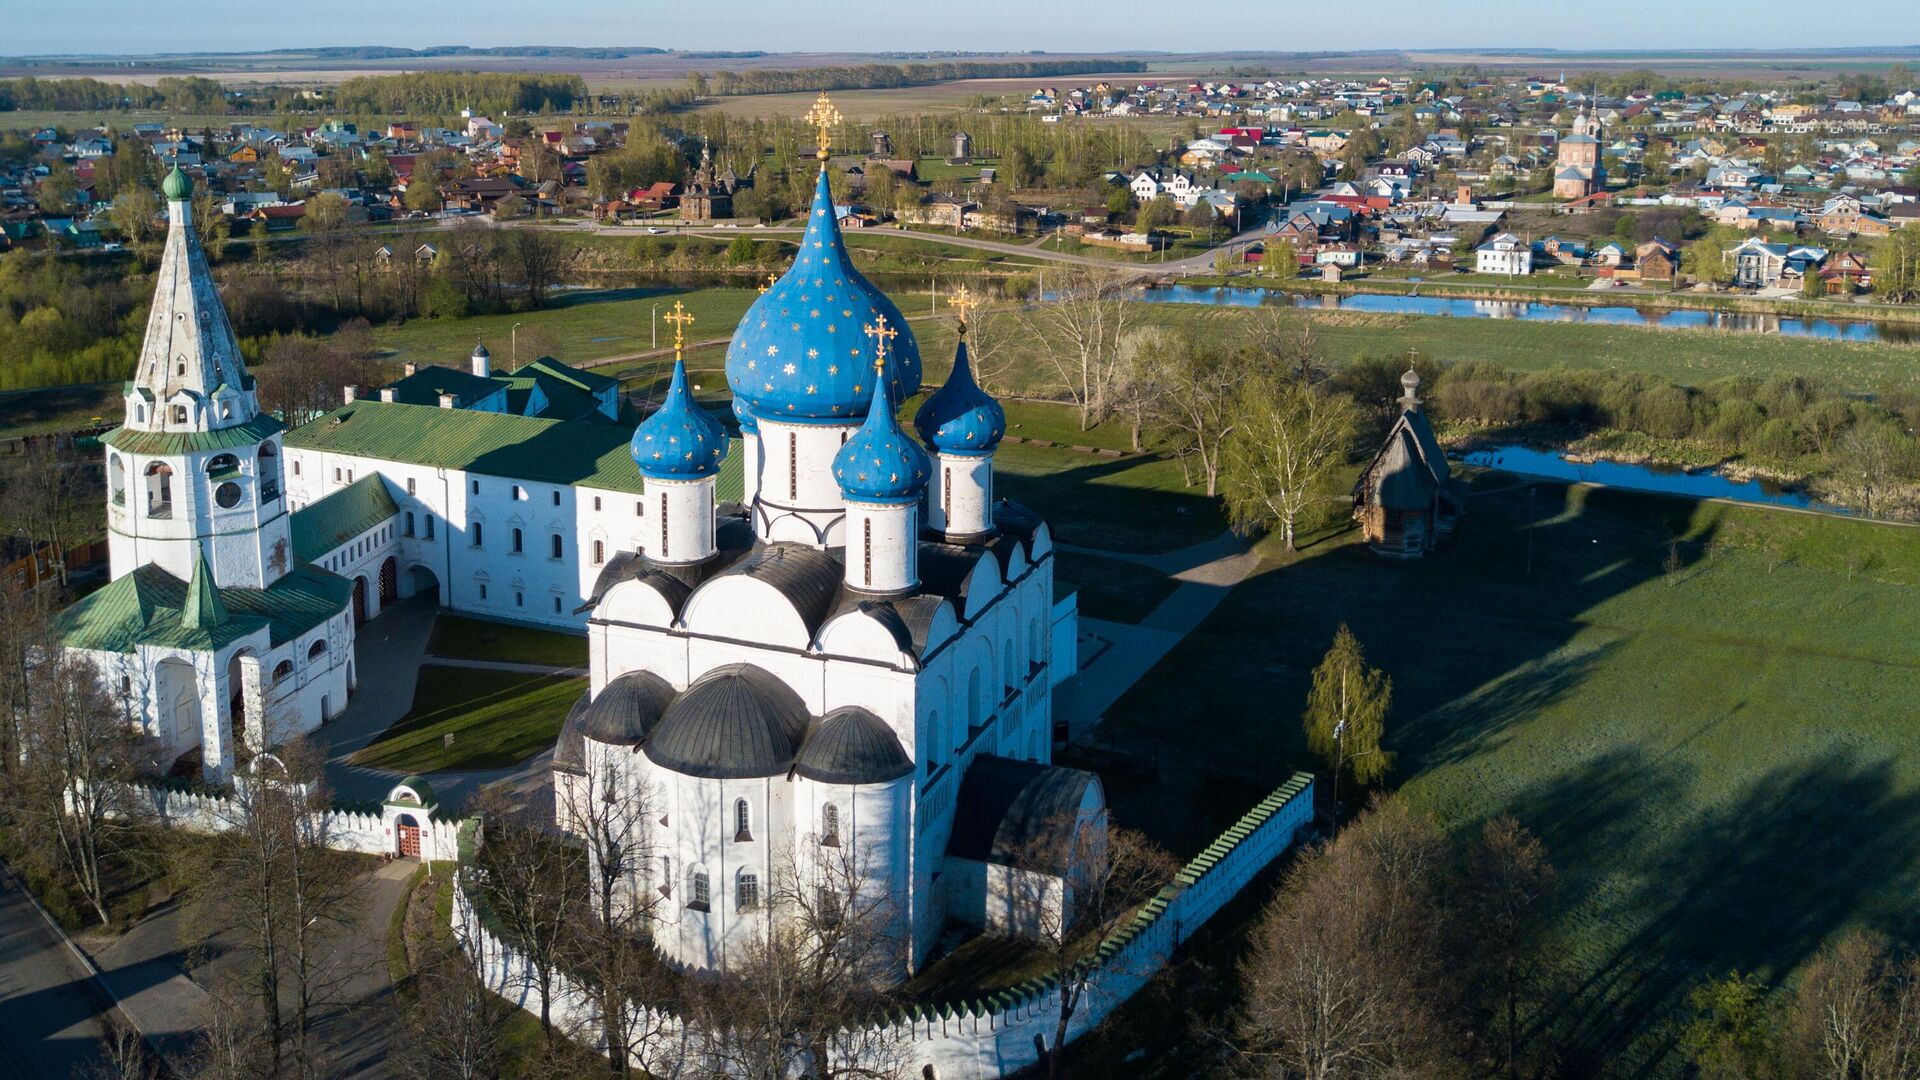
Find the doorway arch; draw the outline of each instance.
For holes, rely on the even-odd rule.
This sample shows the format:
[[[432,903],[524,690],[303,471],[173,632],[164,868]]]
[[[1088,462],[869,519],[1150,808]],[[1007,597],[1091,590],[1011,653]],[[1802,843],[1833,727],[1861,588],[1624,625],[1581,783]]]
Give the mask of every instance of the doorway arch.
[[[154,697],[157,734],[167,743],[171,752],[181,755],[199,746],[204,742],[203,713],[196,674],[191,662],[175,657],[161,660],[154,668],[155,693]]]
[[[384,611],[386,607],[398,599],[398,566],[396,557],[389,556],[380,565],[378,579],[379,584],[378,593],[380,608]]]
[[[367,620],[368,583],[365,575],[358,575],[354,578],[353,587],[352,602],[354,622],[356,626],[364,624]]]
[[[415,597],[423,597],[437,604],[440,598],[440,585],[437,577],[426,565],[414,564],[408,571],[410,594]]]

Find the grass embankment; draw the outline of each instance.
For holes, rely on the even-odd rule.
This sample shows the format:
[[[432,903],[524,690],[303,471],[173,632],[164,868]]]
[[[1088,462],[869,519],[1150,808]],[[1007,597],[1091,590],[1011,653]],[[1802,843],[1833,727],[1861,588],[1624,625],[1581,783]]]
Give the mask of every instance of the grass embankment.
[[[584,667],[588,661],[587,641],[584,636],[507,623],[441,613],[436,620],[427,651],[433,657]]]
[[[422,666],[414,693],[415,707],[351,759],[353,764],[409,772],[499,768],[515,765],[552,744],[569,709],[585,687],[583,678],[534,675],[435,665]]]
[[[1920,818],[1920,666],[1910,644],[1920,632],[1920,530],[1546,483],[1529,490],[1498,474],[1480,478],[1459,538],[1431,560],[1405,564],[1376,559],[1344,532],[1288,560],[1272,559],[1111,711],[1098,741],[1190,778],[1238,774],[1264,784],[1308,764],[1298,724],[1311,673],[1341,622],[1348,623],[1396,687],[1388,741],[1404,793],[1457,829],[1509,810],[1543,837],[1565,878],[1545,954],[1556,959],[1540,1021],[1570,1062],[1594,1073],[1672,1075],[1681,1065],[1671,1042],[1690,985],[1733,968],[1784,979],[1828,937],[1859,924],[1898,933],[1912,930],[1910,899],[1920,882],[1920,848],[1909,839]],[[1201,779],[1155,785],[1212,800]]]

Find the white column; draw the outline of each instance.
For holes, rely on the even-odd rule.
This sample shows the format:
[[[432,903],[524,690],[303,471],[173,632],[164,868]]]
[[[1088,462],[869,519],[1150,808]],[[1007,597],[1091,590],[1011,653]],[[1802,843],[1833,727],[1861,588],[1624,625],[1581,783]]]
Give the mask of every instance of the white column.
[[[935,454],[934,459],[934,475],[929,486],[929,521],[932,528],[947,536],[961,538],[984,534],[992,530],[992,455],[962,455]]]
[[[778,422],[762,418],[759,422],[759,480],[757,496],[761,512],[756,528],[762,540],[799,542],[819,546],[835,546],[841,542],[840,527],[846,504],[832,470],[835,456],[858,425],[858,418],[835,424],[806,424]]]
[[[645,543],[646,556],[656,562],[678,564],[696,563],[713,556],[715,549],[715,477],[706,477],[684,481],[649,479],[645,482],[646,520],[650,518]]]
[[[751,508],[758,497],[760,488],[761,448],[761,440],[756,430],[742,430],[743,504]]]
[[[883,504],[849,501],[846,508],[846,552],[845,581],[849,587],[863,592],[889,594],[909,592],[918,586],[917,555],[919,507],[917,503]]]

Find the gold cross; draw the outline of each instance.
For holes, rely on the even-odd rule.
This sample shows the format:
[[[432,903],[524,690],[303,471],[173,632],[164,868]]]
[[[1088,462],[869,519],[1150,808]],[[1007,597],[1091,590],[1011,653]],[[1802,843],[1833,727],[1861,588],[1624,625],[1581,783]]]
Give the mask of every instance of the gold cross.
[[[973,313],[983,305],[983,301],[963,283],[954,292],[949,302],[958,314],[958,327],[961,337],[965,335]]]
[[[684,330],[685,326],[694,322],[695,318],[690,312],[686,312],[681,301],[676,300],[671,311],[662,318],[674,325],[674,352],[676,361],[680,360],[684,341]]]
[[[876,323],[864,328],[865,333],[876,340],[876,352],[875,369],[877,374],[883,371],[886,354],[890,340],[898,335],[898,331],[888,326],[886,318],[883,314],[876,314]]]
[[[759,294],[764,294],[769,291],[772,286],[777,283],[778,277],[775,273],[769,272],[765,283],[760,286],[758,290]]]
[[[828,161],[831,138],[830,129],[842,121],[842,114],[834,107],[824,89],[815,102],[802,119],[817,129],[818,147],[816,157],[821,161]]]

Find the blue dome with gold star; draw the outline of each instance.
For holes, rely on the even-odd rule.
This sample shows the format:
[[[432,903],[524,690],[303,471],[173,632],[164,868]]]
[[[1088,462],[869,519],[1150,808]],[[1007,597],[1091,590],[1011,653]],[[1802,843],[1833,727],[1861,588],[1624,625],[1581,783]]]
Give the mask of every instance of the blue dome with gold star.
[[[636,428],[629,449],[642,476],[650,479],[688,480],[717,475],[729,447],[727,436],[721,424],[694,402],[688,388],[684,362],[677,359],[670,384],[661,407]]]
[[[873,366],[862,358],[874,355],[865,329],[882,318],[899,333],[888,349],[888,398],[895,406],[920,389],[921,361],[914,339],[898,307],[853,267],[835,218],[827,175],[822,169],[799,254],[786,273],[753,303],[736,330],[727,353],[726,374],[734,395],[760,419],[818,423],[845,422],[860,416],[872,397]]]
[[[884,503],[903,503],[918,500],[924,491],[930,466],[926,453],[899,426],[885,400],[876,393],[863,424],[838,451],[833,461],[833,471],[844,498],[856,501]]]
[[[939,453],[960,456],[976,456],[991,453],[1005,435],[1005,414],[1001,405],[977,385],[972,375],[964,337],[958,345],[952,371],[944,384],[925,400],[915,415],[914,426],[928,447]]]
[[[743,435],[757,435],[757,420],[743,399],[739,397],[733,397],[731,404],[732,411]]]

